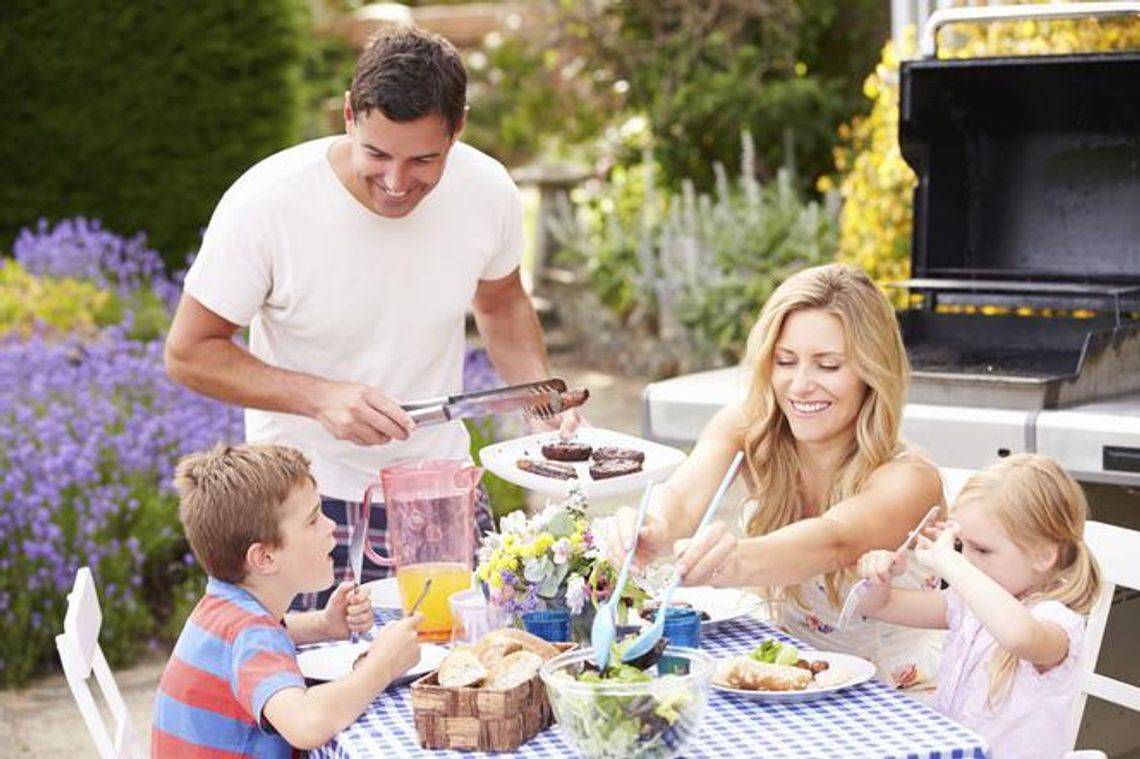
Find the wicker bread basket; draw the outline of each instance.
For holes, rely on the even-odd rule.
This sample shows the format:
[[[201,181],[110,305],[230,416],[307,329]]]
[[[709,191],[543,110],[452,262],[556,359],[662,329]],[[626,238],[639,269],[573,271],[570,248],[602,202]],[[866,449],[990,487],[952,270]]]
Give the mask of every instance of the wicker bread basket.
[[[492,690],[474,687],[445,687],[438,685],[437,672],[433,671],[414,682],[410,688],[415,724],[420,744],[423,748],[480,751],[513,751],[552,723],[552,714],[544,685],[537,673],[530,679],[508,690]],[[555,643],[561,654],[577,646],[570,643]]]

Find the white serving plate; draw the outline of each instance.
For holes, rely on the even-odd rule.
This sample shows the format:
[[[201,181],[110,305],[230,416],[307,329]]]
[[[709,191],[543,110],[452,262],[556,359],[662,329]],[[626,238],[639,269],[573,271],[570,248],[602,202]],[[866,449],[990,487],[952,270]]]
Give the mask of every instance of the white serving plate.
[[[751,616],[762,610],[765,606],[763,599],[751,591],[741,589],[706,586],[694,586],[690,587],[677,587],[671,600],[690,604],[695,609],[709,614],[709,619],[702,622],[702,635],[714,631],[721,624]]]
[[[826,687],[817,687],[813,685],[802,691],[774,691],[738,689],[719,684],[714,677],[711,688],[724,694],[763,702],[782,703],[807,702],[826,698],[844,690],[867,682],[875,676],[876,668],[870,661],[851,655],[835,652],[809,651],[805,650],[800,653],[801,658],[812,660],[826,660],[832,669],[841,667],[851,674],[848,678],[837,684]],[[748,651],[739,652],[745,656]]]
[[[359,655],[368,649],[371,643],[367,641],[346,642],[306,649],[298,653],[297,660],[303,676],[310,680],[325,681],[340,679],[351,672],[353,663]],[[425,642],[421,647],[421,657],[419,662],[402,676],[392,681],[391,685],[398,685],[415,679],[436,669],[448,652],[447,647]]]
[[[641,471],[627,475],[599,480],[592,479],[588,473],[590,462],[569,462],[578,472],[578,480],[565,480],[539,475],[521,470],[517,466],[517,460],[526,457],[542,462],[541,445],[559,441],[558,432],[546,432],[505,441],[484,447],[480,452],[480,460],[485,469],[512,483],[541,494],[563,498],[569,494],[572,484],[577,482],[586,498],[604,498],[641,490],[647,481],[661,481],[670,475],[685,459],[686,454],[681,450],[630,435],[598,427],[580,427],[572,440],[596,447],[609,446],[638,449],[645,453],[645,460]]]

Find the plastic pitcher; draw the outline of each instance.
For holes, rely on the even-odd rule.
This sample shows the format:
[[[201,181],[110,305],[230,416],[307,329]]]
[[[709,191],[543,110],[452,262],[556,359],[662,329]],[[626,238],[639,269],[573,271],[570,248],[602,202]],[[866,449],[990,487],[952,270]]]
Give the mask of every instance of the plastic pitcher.
[[[438,459],[406,463],[381,470],[380,477],[387,517],[387,534],[391,558],[380,557],[369,544],[364,551],[375,564],[394,566],[404,612],[408,612],[430,577],[432,585],[420,607],[425,617],[418,634],[421,640],[447,642],[451,636],[452,618],[448,601],[450,594],[471,588],[475,533],[474,504],[482,469],[457,459]],[[362,498],[364,515],[369,512],[374,484],[367,488]]]

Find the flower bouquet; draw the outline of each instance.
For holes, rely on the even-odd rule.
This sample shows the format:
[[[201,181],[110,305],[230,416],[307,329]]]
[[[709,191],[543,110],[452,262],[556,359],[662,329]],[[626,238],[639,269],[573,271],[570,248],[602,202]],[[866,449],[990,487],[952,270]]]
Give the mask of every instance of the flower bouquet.
[[[528,518],[523,511],[512,512],[501,519],[499,533],[487,533],[480,543],[476,573],[491,604],[504,608],[518,619],[525,613],[545,608],[566,608],[571,613],[573,638],[579,641],[588,640],[594,612],[599,604],[608,600],[618,573],[605,557],[594,527],[586,516],[587,500],[576,488],[565,500],[549,503],[540,513]],[[628,603],[640,603],[647,595],[636,582],[627,582],[622,598]],[[627,606],[623,603],[619,616],[624,617]]]

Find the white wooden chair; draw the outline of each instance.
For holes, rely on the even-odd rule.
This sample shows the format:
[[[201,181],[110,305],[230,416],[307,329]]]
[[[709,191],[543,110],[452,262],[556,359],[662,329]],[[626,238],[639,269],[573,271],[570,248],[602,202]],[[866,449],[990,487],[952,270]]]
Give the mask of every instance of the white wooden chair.
[[[101,759],[131,759],[145,755],[137,747],[133,724],[121,694],[99,645],[102,614],[92,574],[88,567],[82,567],[78,570],[73,590],[69,595],[63,633],[56,636],[56,645],[67,681]],[[106,724],[92,692],[89,680],[93,674],[97,682],[104,701],[114,723],[113,730]]]
[[[1140,712],[1140,687],[1104,676],[1095,671],[1115,589],[1117,586],[1140,591],[1140,532],[1113,525],[1089,521],[1085,527],[1085,540],[1100,565],[1105,581],[1101,594],[1089,615],[1085,636],[1084,667],[1080,693],[1076,701],[1070,725],[1070,733],[1075,743],[1088,695]]]

